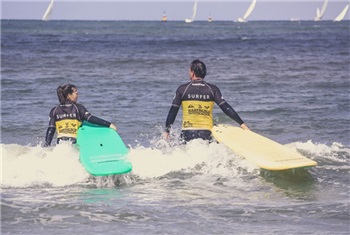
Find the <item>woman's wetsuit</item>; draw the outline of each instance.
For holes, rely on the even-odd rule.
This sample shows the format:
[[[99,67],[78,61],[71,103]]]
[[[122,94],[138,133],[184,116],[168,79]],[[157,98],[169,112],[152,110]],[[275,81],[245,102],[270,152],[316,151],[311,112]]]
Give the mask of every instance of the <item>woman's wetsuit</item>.
[[[45,140],[45,146],[49,146],[57,129],[57,144],[62,140],[67,140],[76,143],[77,130],[81,125],[84,120],[88,121],[91,123],[103,126],[109,127],[111,123],[99,118],[92,115],[87,110],[83,105],[69,101],[65,104],[60,104],[53,108],[50,112],[50,118]]]
[[[171,107],[168,114],[166,122],[166,131],[169,132],[171,127],[174,122],[180,107],[182,105],[183,116],[181,137],[185,142],[198,138],[206,140],[212,140],[211,130],[213,126],[213,119],[212,114],[214,102],[221,108],[224,113],[234,120],[240,125],[244,123],[237,113],[235,111],[223,98],[221,92],[217,86],[208,83],[200,79],[179,86],[177,90]]]

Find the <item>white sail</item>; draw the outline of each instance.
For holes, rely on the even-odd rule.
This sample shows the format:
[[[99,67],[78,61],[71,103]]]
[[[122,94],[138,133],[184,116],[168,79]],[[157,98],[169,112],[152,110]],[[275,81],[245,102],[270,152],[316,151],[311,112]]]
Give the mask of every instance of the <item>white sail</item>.
[[[319,19],[321,14],[320,15],[320,10],[318,7],[316,10],[316,15],[315,19]]]
[[[321,20],[326,10],[328,2],[328,0],[325,0],[322,7],[320,14],[320,15]]]
[[[51,0],[51,1],[42,18],[42,20],[47,21],[49,20],[52,10],[54,2],[54,0]]]
[[[325,0],[322,6],[321,11],[318,7],[317,10],[316,17],[313,19],[316,21],[320,21],[322,19],[327,7],[328,1],[329,0]]]
[[[246,12],[245,13],[243,17],[239,17],[237,20],[239,21],[237,22],[246,22],[247,19],[253,11],[255,7],[256,3],[256,0],[253,0],[253,1],[250,5]]]
[[[348,10],[349,6],[349,4],[347,4],[343,10],[341,12],[334,20],[335,21],[342,21],[346,14]]]
[[[192,23],[194,20],[196,15],[197,9],[197,0],[195,0],[192,13],[192,17],[190,18],[186,18],[185,21],[187,23]]]

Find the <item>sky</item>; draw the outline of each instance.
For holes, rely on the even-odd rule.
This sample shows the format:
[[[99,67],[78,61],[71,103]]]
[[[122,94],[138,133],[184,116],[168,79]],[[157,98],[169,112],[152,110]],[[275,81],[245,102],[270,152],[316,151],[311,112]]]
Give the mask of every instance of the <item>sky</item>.
[[[134,0],[66,0],[55,0],[54,6],[51,16],[51,20],[160,20],[165,12],[168,21],[181,21],[191,16],[194,0]],[[258,0],[255,9],[248,20],[252,21],[257,20],[289,20],[293,18],[304,20],[313,20],[316,15],[316,8],[322,8],[323,0]],[[198,0],[198,6],[197,13],[195,21],[207,20],[210,15],[214,20],[235,21],[238,17],[242,17],[252,1],[253,0]],[[1,19],[27,19],[40,20],[49,4],[51,0],[1,0]],[[322,20],[333,20],[349,2],[349,0],[329,0],[327,9]],[[344,18],[349,20],[349,10]]]

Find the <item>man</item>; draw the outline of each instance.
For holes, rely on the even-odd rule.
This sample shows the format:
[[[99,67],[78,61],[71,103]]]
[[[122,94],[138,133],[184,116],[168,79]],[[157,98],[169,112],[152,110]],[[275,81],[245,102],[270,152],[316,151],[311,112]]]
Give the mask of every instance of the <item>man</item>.
[[[198,138],[211,141],[212,137],[211,130],[213,126],[213,119],[212,114],[214,102],[223,110],[223,112],[239,124],[242,129],[249,130],[248,126],[243,121],[231,106],[224,100],[218,87],[204,81],[206,74],[206,66],[201,60],[195,60],[190,64],[189,76],[191,81],[178,87],[171,107],[167,116],[164,137],[169,140],[170,130],[174,122],[180,107],[182,104],[183,114],[181,139],[186,142]]]

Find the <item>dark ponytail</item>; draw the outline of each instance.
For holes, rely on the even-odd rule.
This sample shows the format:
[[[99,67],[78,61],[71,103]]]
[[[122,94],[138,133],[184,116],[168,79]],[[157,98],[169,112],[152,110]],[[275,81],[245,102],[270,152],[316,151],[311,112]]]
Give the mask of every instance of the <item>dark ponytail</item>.
[[[68,101],[67,100],[68,95],[73,93],[74,92],[73,88],[77,89],[76,88],[74,85],[70,84],[67,84],[63,86],[59,86],[57,89],[57,93],[58,99],[60,103],[60,104],[64,104]]]

